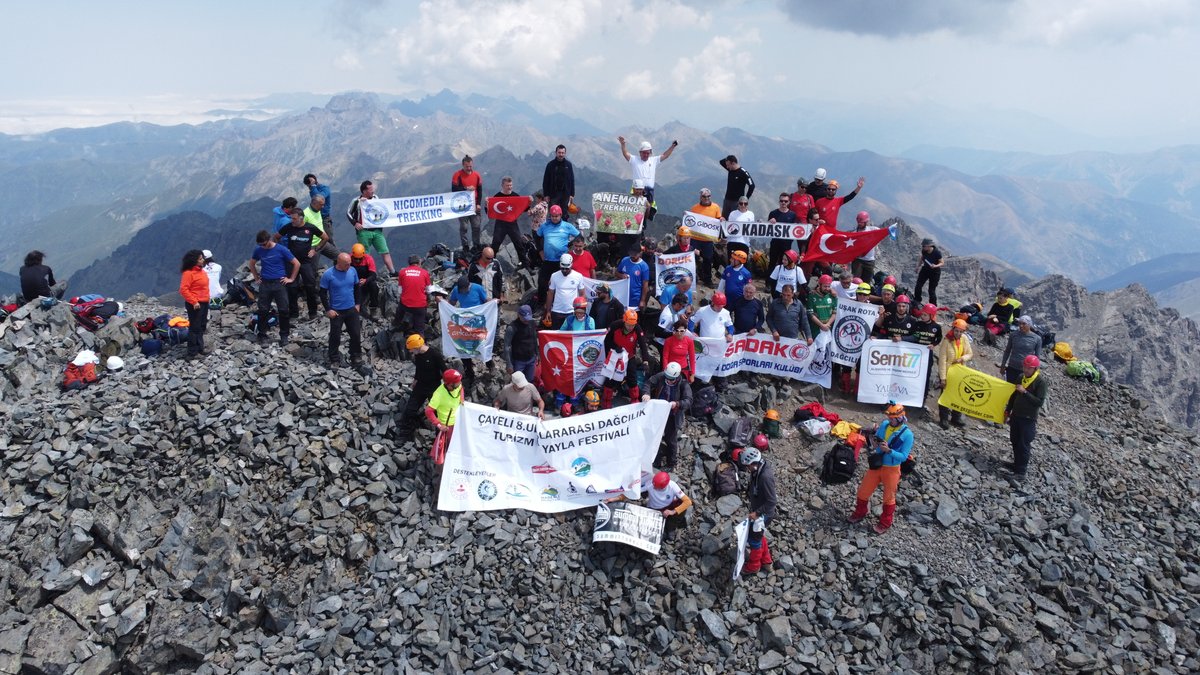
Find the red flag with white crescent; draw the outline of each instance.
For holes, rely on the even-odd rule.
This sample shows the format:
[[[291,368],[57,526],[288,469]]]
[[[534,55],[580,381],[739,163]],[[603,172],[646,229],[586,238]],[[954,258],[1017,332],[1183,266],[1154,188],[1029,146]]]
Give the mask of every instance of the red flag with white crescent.
[[[808,248],[803,257],[804,262],[822,261],[831,263],[846,264],[868,253],[881,241],[890,235],[886,229],[849,232],[840,231],[823,224],[815,230],[810,238]]]
[[[523,213],[527,210],[531,202],[531,198],[527,196],[514,196],[487,197],[487,216],[492,219],[513,222]]]
[[[539,348],[539,370],[543,389],[558,391],[572,397],[577,395],[589,381],[602,381],[601,372],[605,362],[603,344],[606,331],[600,330],[571,332],[542,330],[538,332]]]

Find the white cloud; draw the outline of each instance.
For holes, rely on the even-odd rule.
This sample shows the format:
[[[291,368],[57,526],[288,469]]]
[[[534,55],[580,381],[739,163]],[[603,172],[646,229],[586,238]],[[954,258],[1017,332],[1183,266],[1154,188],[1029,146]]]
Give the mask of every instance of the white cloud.
[[[741,87],[752,89],[754,79],[750,67],[751,59],[750,52],[741,49],[733,39],[723,36],[716,36],[693,57],[683,57],[678,60],[673,72],[676,91],[694,100],[730,101]],[[744,34],[738,39],[744,39],[750,44],[758,43],[757,34]]]
[[[1199,12],[1189,0],[1144,0],[1140,2],[1129,2],[1121,0],[1020,0],[1010,11],[1011,28],[1008,33],[1010,37],[1053,46],[1068,45],[1089,45],[1096,42],[1118,44],[1138,36],[1166,35],[1194,22]]]
[[[348,49],[340,53],[333,61],[334,67],[342,71],[355,71],[362,70],[363,66],[357,54]]]
[[[655,93],[655,83],[653,73],[649,70],[643,70],[626,75],[619,84],[616,91],[616,98],[623,100],[639,100],[648,98]]]

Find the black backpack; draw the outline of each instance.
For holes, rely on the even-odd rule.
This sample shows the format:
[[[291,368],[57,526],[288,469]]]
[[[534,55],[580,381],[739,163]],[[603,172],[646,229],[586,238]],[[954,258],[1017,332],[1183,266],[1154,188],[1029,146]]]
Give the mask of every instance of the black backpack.
[[[848,482],[853,478],[856,468],[855,449],[846,443],[838,442],[825,454],[819,479],[826,485],[842,484]]]
[[[714,385],[708,385],[701,388],[695,392],[690,412],[693,417],[703,417],[714,414],[722,405],[721,398]]]
[[[751,444],[754,433],[754,420],[747,416],[743,416],[736,419],[730,427],[727,437],[729,444],[733,447],[745,447]]]
[[[736,493],[739,487],[739,476],[736,464],[732,462],[727,461],[718,464],[713,473],[712,478],[712,493],[714,497],[719,497]]]

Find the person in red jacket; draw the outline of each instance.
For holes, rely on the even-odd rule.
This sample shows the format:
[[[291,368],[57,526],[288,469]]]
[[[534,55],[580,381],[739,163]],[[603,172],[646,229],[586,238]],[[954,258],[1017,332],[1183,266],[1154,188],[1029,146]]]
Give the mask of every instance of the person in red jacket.
[[[662,352],[662,363],[664,371],[669,363],[678,363],[684,375],[690,383],[694,382],[694,377],[696,370],[696,363],[695,346],[692,337],[687,335],[688,323],[686,319],[680,319],[673,325],[673,334],[665,340]]]
[[[393,328],[406,327],[405,335],[422,334],[426,326],[428,301],[427,288],[432,282],[430,274],[421,266],[422,258],[416,254],[409,256],[409,265],[397,273],[400,291],[400,301],[393,322]]]
[[[189,322],[186,359],[192,360],[201,354],[207,354],[204,344],[204,334],[206,330],[210,299],[208,274],[203,270],[204,258],[202,250],[188,250],[183,257],[181,267],[181,280],[179,290],[185,302],[185,306]]]

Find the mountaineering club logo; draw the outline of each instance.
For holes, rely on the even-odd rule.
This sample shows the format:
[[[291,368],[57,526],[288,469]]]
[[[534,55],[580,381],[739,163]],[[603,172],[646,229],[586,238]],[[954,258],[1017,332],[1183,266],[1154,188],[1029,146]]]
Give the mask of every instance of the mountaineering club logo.
[[[839,321],[833,336],[834,341],[838,348],[845,353],[857,352],[863,345],[869,333],[866,321],[857,316],[849,316]]]
[[[478,354],[478,347],[487,339],[487,320],[483,315],[469,310],[460,310],[454,312],[448,320],[448,334],[452,341],[461,353]]]
[[[489,501],[493,499],[497,496],[498,492],[496,485],[491,480],[485,479],[478,484],[477,493],[479,498],[485,501]]]
[[[611,511],[610,507],[603,503],[599,503],[597,507],[594,526],[597,531],[605,527],[611,518]]]
[[[959,384],[960,396],[965,403],[974,407],[983,407],[991,397],[991,387],[986,379],[978,375],[972,374],[968,374],[961,379]]]
[[[576,349],[576,359],[580,365],[586,368],[590,368],[594,366],[598,363],[603,352],[603,344],[600,340],[592,339],[582,340]]]
[[[385,222],[389,216],[389,212],[387,208],[373,200],[361,200],[359,203],[363,221],[373,226],[378,226]]]
[[[585,477],[590,473],[592,466],[589,460],[584,457],[577,457],[571,464],[571,469],[576,477]]]
[[[473,206],[473,201],[471,197],[468,193],[455,193],[451,200],[451,208],[452,212],[460,214],[465,213],[471,210]]]

